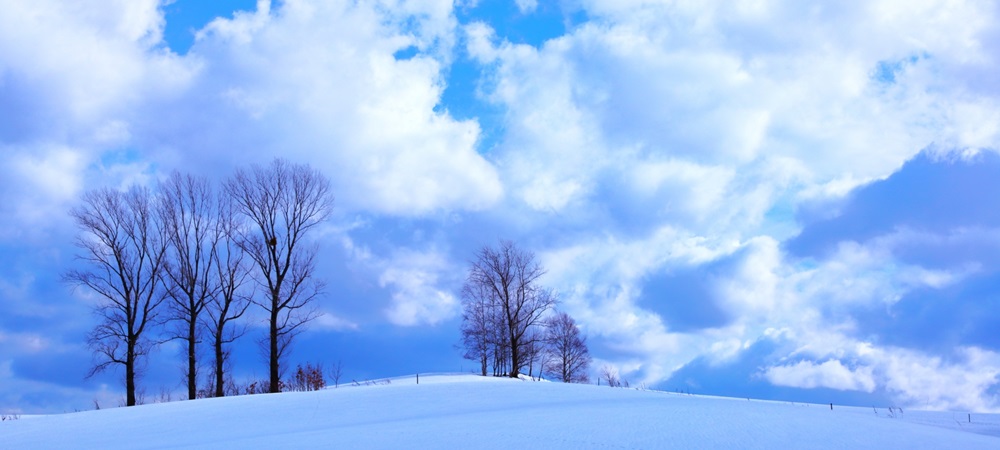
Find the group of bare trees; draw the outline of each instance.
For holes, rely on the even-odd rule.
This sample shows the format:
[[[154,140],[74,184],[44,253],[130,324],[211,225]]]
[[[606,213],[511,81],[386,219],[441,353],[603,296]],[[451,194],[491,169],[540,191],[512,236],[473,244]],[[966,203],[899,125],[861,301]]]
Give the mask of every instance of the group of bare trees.
[[[104,188],[85,193],[80,206],[71,211],[80,231],[77,242],[83,267],[65,273],[66,280],[96,295],[96,313],[101,321],[87,337],[96,358],[90,376],[114,366],[124,369],[127,406],[136,405],[136,380],[152,347],[174,338],[185,343],[185,382],[191,400],[197,396],[198,367],[197,348],[207,334],[212,347],[214,396],[224,396],[229,345],[246,332],[246,322],[239,320],[253,304],[267,316],[268,332],[261,347],[268,360],[270,393],[280,390],[281,363],[291,341],[317,313],[312,304],[324,285],[314,275],[317,247],[304,239],[307,233],[326,218],[333,204],[328,178],[306,165],[297,165],[278,159],[265,166],[252,165],[248,170],[239,169],[216,191],[206,178],[174,173],[154,189],[136,185],[126,191]]]
[[[506,375],[515,378],[525,370],[533,377],[536,366],[539,374],[548,373],[565,382],[586,382],[590,358],[585,339],[570,316],[564,313],[547,315],[556,303],[555,294],[540,285],[539,279],[545,272],[531,252],[520,249],[511,241],[501,240],[496,247],[484,246],[476,254],[462,289],[463,317],[461,332],[465,358],[479,363],[482,375],[488,375],[491,369],[494,376]]]

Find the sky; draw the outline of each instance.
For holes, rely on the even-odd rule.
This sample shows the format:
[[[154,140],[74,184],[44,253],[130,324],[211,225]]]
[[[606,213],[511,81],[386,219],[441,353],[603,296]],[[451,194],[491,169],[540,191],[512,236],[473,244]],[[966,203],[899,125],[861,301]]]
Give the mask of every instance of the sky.
[[[63,412],[117,404],[123,395],[120,373],[84,378],[92,362],[84,337],[95,324],[92,295],[61,281],[64,272],[79,266],[75,226],[68,213],[87,191],[103,187],[153,186],[174,169],[220,181],[237,168],[281,158],[308,164],[330,177],[336,202],[331,218],[312,235],[319,247],[318,270],[328,287],[318,304],[323,313],[295,343],[288,363],[342,363],[345,380],[475,368],[458,351],[462,282],[475,249],[509,238],[533,253],[548,272],[542,279],[587,336],[595,370],[614,366],[629,382],[672,391],[814,402],[983,411],[1000,411],[1000,217],[1000,8],[992,1],[848,1],[844,2],[612,0],[430,0],[316,1],[0,0],[0,266],[0,412]],[[141,382],[147,397],[183,390],[181,347],[168,342],[151,355]],[[263,377],[267,371],[255,344],[264,331],[258,314],[234,352],[236,378]]]

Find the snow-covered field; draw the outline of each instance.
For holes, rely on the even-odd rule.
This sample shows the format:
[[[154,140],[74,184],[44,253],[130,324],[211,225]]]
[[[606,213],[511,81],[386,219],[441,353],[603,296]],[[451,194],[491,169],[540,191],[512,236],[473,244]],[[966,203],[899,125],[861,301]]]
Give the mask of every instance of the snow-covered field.
[[[0,422],[0,449],[51,448],[359,448],[570,448],[867,448],[1000,449],[1000,415],[974,414],[970,424],[965,413],[906,411],[892,419],[885,409],[837,407],[697,396],[651,391],[461,375],[424,375],[417,386],[414,376],[391,379],[389,383],[318,391],[186,401],[56,415],[23,417],[19,420]]]

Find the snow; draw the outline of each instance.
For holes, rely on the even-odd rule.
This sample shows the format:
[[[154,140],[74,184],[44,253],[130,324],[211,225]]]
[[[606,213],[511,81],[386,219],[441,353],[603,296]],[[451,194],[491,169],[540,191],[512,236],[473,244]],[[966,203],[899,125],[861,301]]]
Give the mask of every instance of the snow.
[[[0,449],[17,448],[304,448],[308,447],[357,448],[777,448],[1000,448],[1000,415],[973,414],[970,424],[966,413],[906,411],[891,418],[888,410],[778,402],[698,396],[641,390],[486,377],[465,374],[435,375],[409,376],[325,390],[186,401],[56,415],[23,417],[19,420],[0,422]]]

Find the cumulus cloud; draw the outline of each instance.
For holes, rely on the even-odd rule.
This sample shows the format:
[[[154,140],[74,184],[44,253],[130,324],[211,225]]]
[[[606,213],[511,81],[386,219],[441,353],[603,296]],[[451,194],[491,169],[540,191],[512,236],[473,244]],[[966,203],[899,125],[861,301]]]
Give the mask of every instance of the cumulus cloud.
[[[165,147],[171,163],[188,162],[193,155],[213,165],[226,164],[233,148],[240,148],[244,159],[252,160],[280,156],[309,162],[331,176],[342,208],[416,216],[444,210],[487,208],[503,194],[493,166],[474,150],[481,130],[475,121],[459,121],[435,109],[445,85],[441,77],[446,67],[454,21],[443,2],[392,2],[385,4],[286,2],[275,8],[262,7],[253,13],[241,13],[230,19],[217,19],[198,34],[197,40],[185,57],[198,65],[197,75],[183,94],[154,107],[177,111],[166,123],[148,124],[147,147]],[[397,59],[394,53],[411,48],[418,50],[413,58]],[[189,134],[193,139],[176,139]]]
[[[849,366],[837,359],[829,359],[821,363],[805,360],[795,363],[769,367],[763,371],[762,376],[775,385],[810,389],[820,387],[842,390],[855,390],[867,392],[883,389],[893,394],[902,406],[940,410],[967,409],[981,411],[991,411],[996,409],[995,398],[990,392],[1000,378],[1000,355],[994,352],[973,347],[959,348],[952,360],[946,361],[941,358],[916,351],[891,347],[882,348],[866,344],[859,344],[846,354],[855,362]]]
[[[476,151],[481,129],[475,120],[455,120],[439,104],[453,50],[456,24],[449,1],[319,2],[310,1],[258,2],[256,10],[219,18],[197,33],[195,45],[183,56],[172,53],[162,39],[164,20],[161,1],[69,2],[43,0],[38,2],[3,2],[0,20],[0,146],[5,158],[0,164],[0,213],[7,218],[0,227],[0,247],[15,264],[0,272],[0,288],[27,281],[24,297],[53,308],[74,311],[56,278],[71,256],[71,224],[66,213],[80,192],[99,186],[154,182],[160,174],[175,169],[221,178],[235,166],[281,157],[310,164],[332,178],[338,210],[347,215],[362,212],[391,216],[422,216],[488,208],[504,196],[494,165]],[[448,290],[434,286],[436,269],[401,262],[383,267],[385,288],[398,296],[392,319],[402,323],[437,323],[454,315],[455,300]],[[26,320],[20,299],[2,304],[3,316],[13,323],[47,329],[55,340],[77,340],[87,325],[87,314],[74,314],[72,331]],[[342,330],[358,328],[356,322],[334,314],[316,323],[321,327]],[[24,277],[35,270],[49,276]],[[25,254],[30,241],[39,246]]]
[[[3,226],[45,232],[48,223],[62,224],[67,204],[89,181],[85,171],[106,152],[116,152],[129,143],[130,123],[132,110],[156,90],[170,92],[186,80],[187,65],[173,55],[157,49],[163,26],[163,19],[155,0],[71,3],[44,0],[37,2],[4,2],[0,29],[0,114],[5,118],[0,125],[0,144],[6,159],[0,166],[6,175],[0,183],[4,199],[2,208],[13,218]]]
[[[873,378],[871,368],[859,368],[853,369],[846,367],[838,360],[828,360],[820,364],[810,361],[800,361],[796,364],[771,367],[764,372],[764,376],[772,383],[777,385],[804,388],[824,387],[841,390],[859,390],[870,392],[875,389],[875,382]]]
[[[828,7],[813,12],[787,1],[736,8],[710,2],[696,5],[665,2],[588,2],[581,5],[595,19],[538,48],[502,41],[483,23],[466,26],[467,50],[491,69],[484,95],[507,109],[506,133],[502,147],[503,175],[513,193],[532,209],[562,211],[597,199],[610,171],[629,181],[647,167],[688,167],[670,179],[673,184],[685,187],[647,198],[647,204],[658,205],[705,196],[703,201],[691,204],[689,212],[719,220],[736,205],[756,204],[725,227],[738,230],[757,223],[779,199],[775,191],[804,190],[853,180],[853,185],[886,176],[931,143],[960,150],[998,147],[992,127],[970,126],[954,112],[977,109],[976,117],[988,118],[999,109],[994,101],[942,83],[933,71],[990,58],[979,43],[993,25],[982,20],[982,5],[970,3],[949,10],[933,27],[911,26],[922,13],[943,13],[939,2],[923,4],[920,13],[899,10],[886,1],[866,7]],[[874,76],[878,68],[898,59],[906,59],[891,82]],[[993,137],[971,138],[971,129]],[[756,186],[755,198],[746,193],[746,186]],[[731,173],[751,174],[736,182]]]
[[[819,345],[801,349],[796,354],[824,360],[818,364],[811,360],[802,360],[792,364],[784,364],[767,367],[760,375],[776,385],[802,388],[825,387],[835,389],[871,392],[877,389],[887,392],[902,406],[941,410],[963,409],[981,411],[993,411],[997,409],[996,398],[991,392],[1000,378],[1000,356],[996,352],[975,347],[960,347],[946,358],[918,350],[889,346],[881,346],[829,332],[825,337],[834,343],[830,345]]]
[[[116,7],[77,4],[68,8],[55,2],[9,5],[0,29],[0,65],[3,69],[3,115],[18,122],[5,121],[0,139],[30,158],[44,150],[38,144],[68,148],[77,162],[69,179],[82,178],[82,171],[105,165],[107,157],[128,150],[123,165],[142,159],[152,172],[177,168],[219,174],[240,163],[265,161],[276,156],[308,162],[332,177],[341,207],[407,215],[455,209],[485,209],[501,197],[503,190],[492,165],[475,151],[481,130],[474,120],[459,121],[435,109],[445,85],[441,75],[449,63],[455,24],[448,2],[393,2],[350,5],[293,1],[274,6],[263,0],[255,11],[217,19],[200,31],[189,53],[180,57],[163,48],[160,38],[164,20],[157,1],[125,2]],[[418,49],[415,57],[397,60],[396,51]],[[232,161],[233,149],[239,149],[240,161]]]
[[[347,319],[338,316],[330,312],[323,312],[320,316],[313,321],[311,325],[318,328],[336,331],[355,331],[359,329],[359,325]]]
[[[159,42],[163,22],[156,0],[66,3],[46,0],[36,2],[4,2],[5,13],[0,23],[0,63],[5,81],[0,87],[6,100],[2,106],[5,117],[12,118],[14,122],[4,121],[3,141],[63,138],[76,133],[87,134],[89,128],[99,127],[112,115],[119,113],[145,81],[166,81],[155,72],[175,60],[168,55],[155,51],[153,45]]]
[[[517,6],[519,11],[523,14],[527,14],[533,12],[538,6],[537,0],[514,0]]]
[[[982,411],[996,411],[998,407],[996,395],[992,393],[1000,378],[1000,356],[996,352],[972,347],[958,348],[953,361],[947,361],[942,358],[924,355],[911,351],[886,352],[881,367],[885,373],[887,389],[900,395],[904,401],[930,409],[944,410],[967,409]]]
[[[553,249],[538,253],[540,262],[548,271],[543,281],[557,290],[562,308],[585,325],[589,335],[616,351],[620,359],[605,358],[609,363],[619,367],[632,379],[652,384],[669,377],[672,372],[694,358],[714,341],[704,336],[689,335],[670,328],[656,311],[641,303],[643,280],[652,273],[674,267],[697,266],[735,251],[739,245],[733,241],[702,238],[665,226],[641,240],[632,241],[610,237],[598,237],[567,247]],[[686,301],[686,299],[665,298],[661,301]]]
[[[436,251],[416,252],[403,250],[398,252],[387,261],[379,279],[380,285],[392,289],[392,304],[386,311],[387,318],[393,323],[405,326],[411,326],[421,324],[436,324],[455,315],[459,308],[459,303],[452,290],[442,284],[449,281],[445,275],[455,270],[445,257]]]
[[[808,8],[794,2],[767,2],[734,6],[720,2],[591,1],[579,4],[592,19],[537,47],[507,42],[485,22],[464,26],[467,52],[484,66],[483,98],[504,108],[504,136],[496,150],[508,204],[539,224],[556,216],[565,236],[543,255],[550,278],[591,331],[613,343],[633,343],[624,354],[642,354],[640,369],[665,374],[703,354],[726,361],[773,327],[788,327],[801,347],[819,346],[823,338],[809,328],[828,328],[848,347],[858,344],[855,333],[879,333],[858,322],[872,311],[890,310],[911,292],[948,289],[976,273],[976,263],[944,266],[901,256],[914,234],[900,229],[893,211],[919,211],[919,201],[899,203],[886,196],[848,220],[879,224],[871,235],[844,228],[826,253],[786,253],[785,241],[811,222],[796,222],[803,207],[852,205],[854,189],[931,162],[920,160],[975,154],[1000,148],[996,127],[987,123],[1000,109],[995,86],[982,77],[955,82],[950,74],[995,66],[996,7],[976,2],[921,2],[911,9],[890,1]],[[797,375],[802,383],[835,385],[868,391],[886,388],[868,369],[823,359],[780,367],[773,374]],[[656,302],[712,302],[729,320],[703,322],[712,326],[678,332],[669,328],[671,308],[657,307]],[[660,274],[667,280],[704,280],[711,287],[698,298],[674,298],[670,285],[648,286],[664,293],[643,292],[645,278]],[[955,197],[941,175],[919,189],[938,194],[943,210]],[[686,258],[676,248],[698,241],[703,258]],[[820,212],[830,218],[848,210],[830,209]],[[968,164],[987,172],[982,160]],[[900,193],[917,185],[906,181]]]
[[[16,220],[0,224],[0,240],[7,240],[15,236],[22,238],[31,238],[42,232],[55,220],[60,221],[81,190],[84,181],[81,177],[82,163],[80,153],[71,148],[57,145],[39,145],[29,149],[25,146],[5,146],[0,143],[0,150],[8,156],[6,160],[0,163],[0,170],[10,175],[0,187],[0,192],[5,200],[0,206],[0,212]]]
[[[16,348],[18,352],[29,353],[38,353],[47,350],[51,345],[50,341],[41,335],[30,333],[26,333],[10,334],[0,331],[0,344]]]

